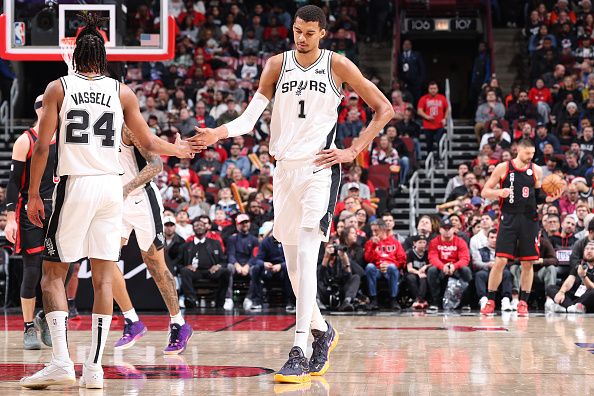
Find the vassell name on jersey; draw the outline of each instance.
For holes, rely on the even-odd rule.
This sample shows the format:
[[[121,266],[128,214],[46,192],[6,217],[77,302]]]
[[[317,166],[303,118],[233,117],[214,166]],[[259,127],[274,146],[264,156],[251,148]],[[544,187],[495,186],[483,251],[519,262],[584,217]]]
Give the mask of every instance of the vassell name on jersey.
[[[70,95],[75,105],[86,104],[96,104],[101,105],[106,107],[110,107],[110,103],[112,98],[111,95],[100,92],[78,92]]]

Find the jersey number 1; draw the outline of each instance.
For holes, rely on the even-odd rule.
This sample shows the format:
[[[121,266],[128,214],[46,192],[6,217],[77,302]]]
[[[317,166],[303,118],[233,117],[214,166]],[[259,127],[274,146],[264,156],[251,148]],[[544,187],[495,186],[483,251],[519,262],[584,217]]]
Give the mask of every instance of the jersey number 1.
[[[66,115],[66,121],[67,119],[65,142],[73,144],[89,144],[89,133],[87,130],[90,124],[89,113],[85,110],[72,109]],[[104,112],[94,123],[92,129],[95,136],[102,136],[101,145],[103,147],[115,147],[115,139],[114,141],[115,131],[113,126],[114,120],[114,113],[110,112]]]
[[[304,100],[301,100],[297,103],[299,103],[300,110],[298,116],[300,118],[305,118],[304,107]]]

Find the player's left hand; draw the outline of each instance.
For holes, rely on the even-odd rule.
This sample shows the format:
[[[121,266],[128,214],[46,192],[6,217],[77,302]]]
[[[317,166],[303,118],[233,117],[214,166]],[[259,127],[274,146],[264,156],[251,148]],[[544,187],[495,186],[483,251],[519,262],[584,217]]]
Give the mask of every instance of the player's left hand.
[[[40,228],[43,228],[43,220],[45,220],[45,214],[43,201],[39,195],[30,195],[27,205],[27,215],[32,224]]]
[[[194,141],[206,147],[214,144],[220,139],[219,128],[203,128],[195,127],[196,134],[188,140]]]
[[[6,237],[8,241],[14,244],[16,242],[16,238],[18,229],[18,224],[17,226],[16,220],[7,220],[6,226],[5,227],[5,231]]]
[[[194,158],[194,154],[201,151],[205,149],[206,147],[202,145],[198,142],[194,142],[187,139],[182,140],[178,132],[176,136],[175,144],[178,152],[176,156],[179,158]]]
[[[353,150],[349,148],[347,149],[339,149],[326,149],[321,151],[317,154],[317,158],[314,162],[316,167],[323,166],[324,168],[328,168],[336,164],[343,163],[349,163],[355,160],[357,153]]]

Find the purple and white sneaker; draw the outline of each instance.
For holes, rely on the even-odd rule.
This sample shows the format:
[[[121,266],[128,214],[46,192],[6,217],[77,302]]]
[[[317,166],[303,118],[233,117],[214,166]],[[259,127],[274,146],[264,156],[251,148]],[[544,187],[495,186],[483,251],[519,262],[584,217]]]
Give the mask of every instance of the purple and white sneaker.
[[[189,341],[193,334],[193,331],[190,325],[186,323],[182,326],[175,324],[170,324],[169,335],[169,339],[168,346],[162,351],[166,355],[175,355],[183,353],[185,350]]]
[[[126,318],[123,332],[123,336],[117,341],[114,347],[115,350],[122,350],[127,349],[133,346],[137,340],[138,340],[146,333],[147,329],[145,325],[140,321],[133,322]]]

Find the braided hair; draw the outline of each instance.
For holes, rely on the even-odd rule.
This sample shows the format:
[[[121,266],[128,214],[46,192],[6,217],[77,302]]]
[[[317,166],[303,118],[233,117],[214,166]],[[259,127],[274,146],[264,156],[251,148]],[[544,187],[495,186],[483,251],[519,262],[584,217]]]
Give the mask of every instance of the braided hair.
[[[104,74],[107,67],[107,59],[103,36],[99,33],[98,29],[108,18],[100,18],[97,14],[86,12],[79,15],[84,21],[86,25],[79,34],[76,39],[76,46],[73,55],[73,68],[78,72]]]

